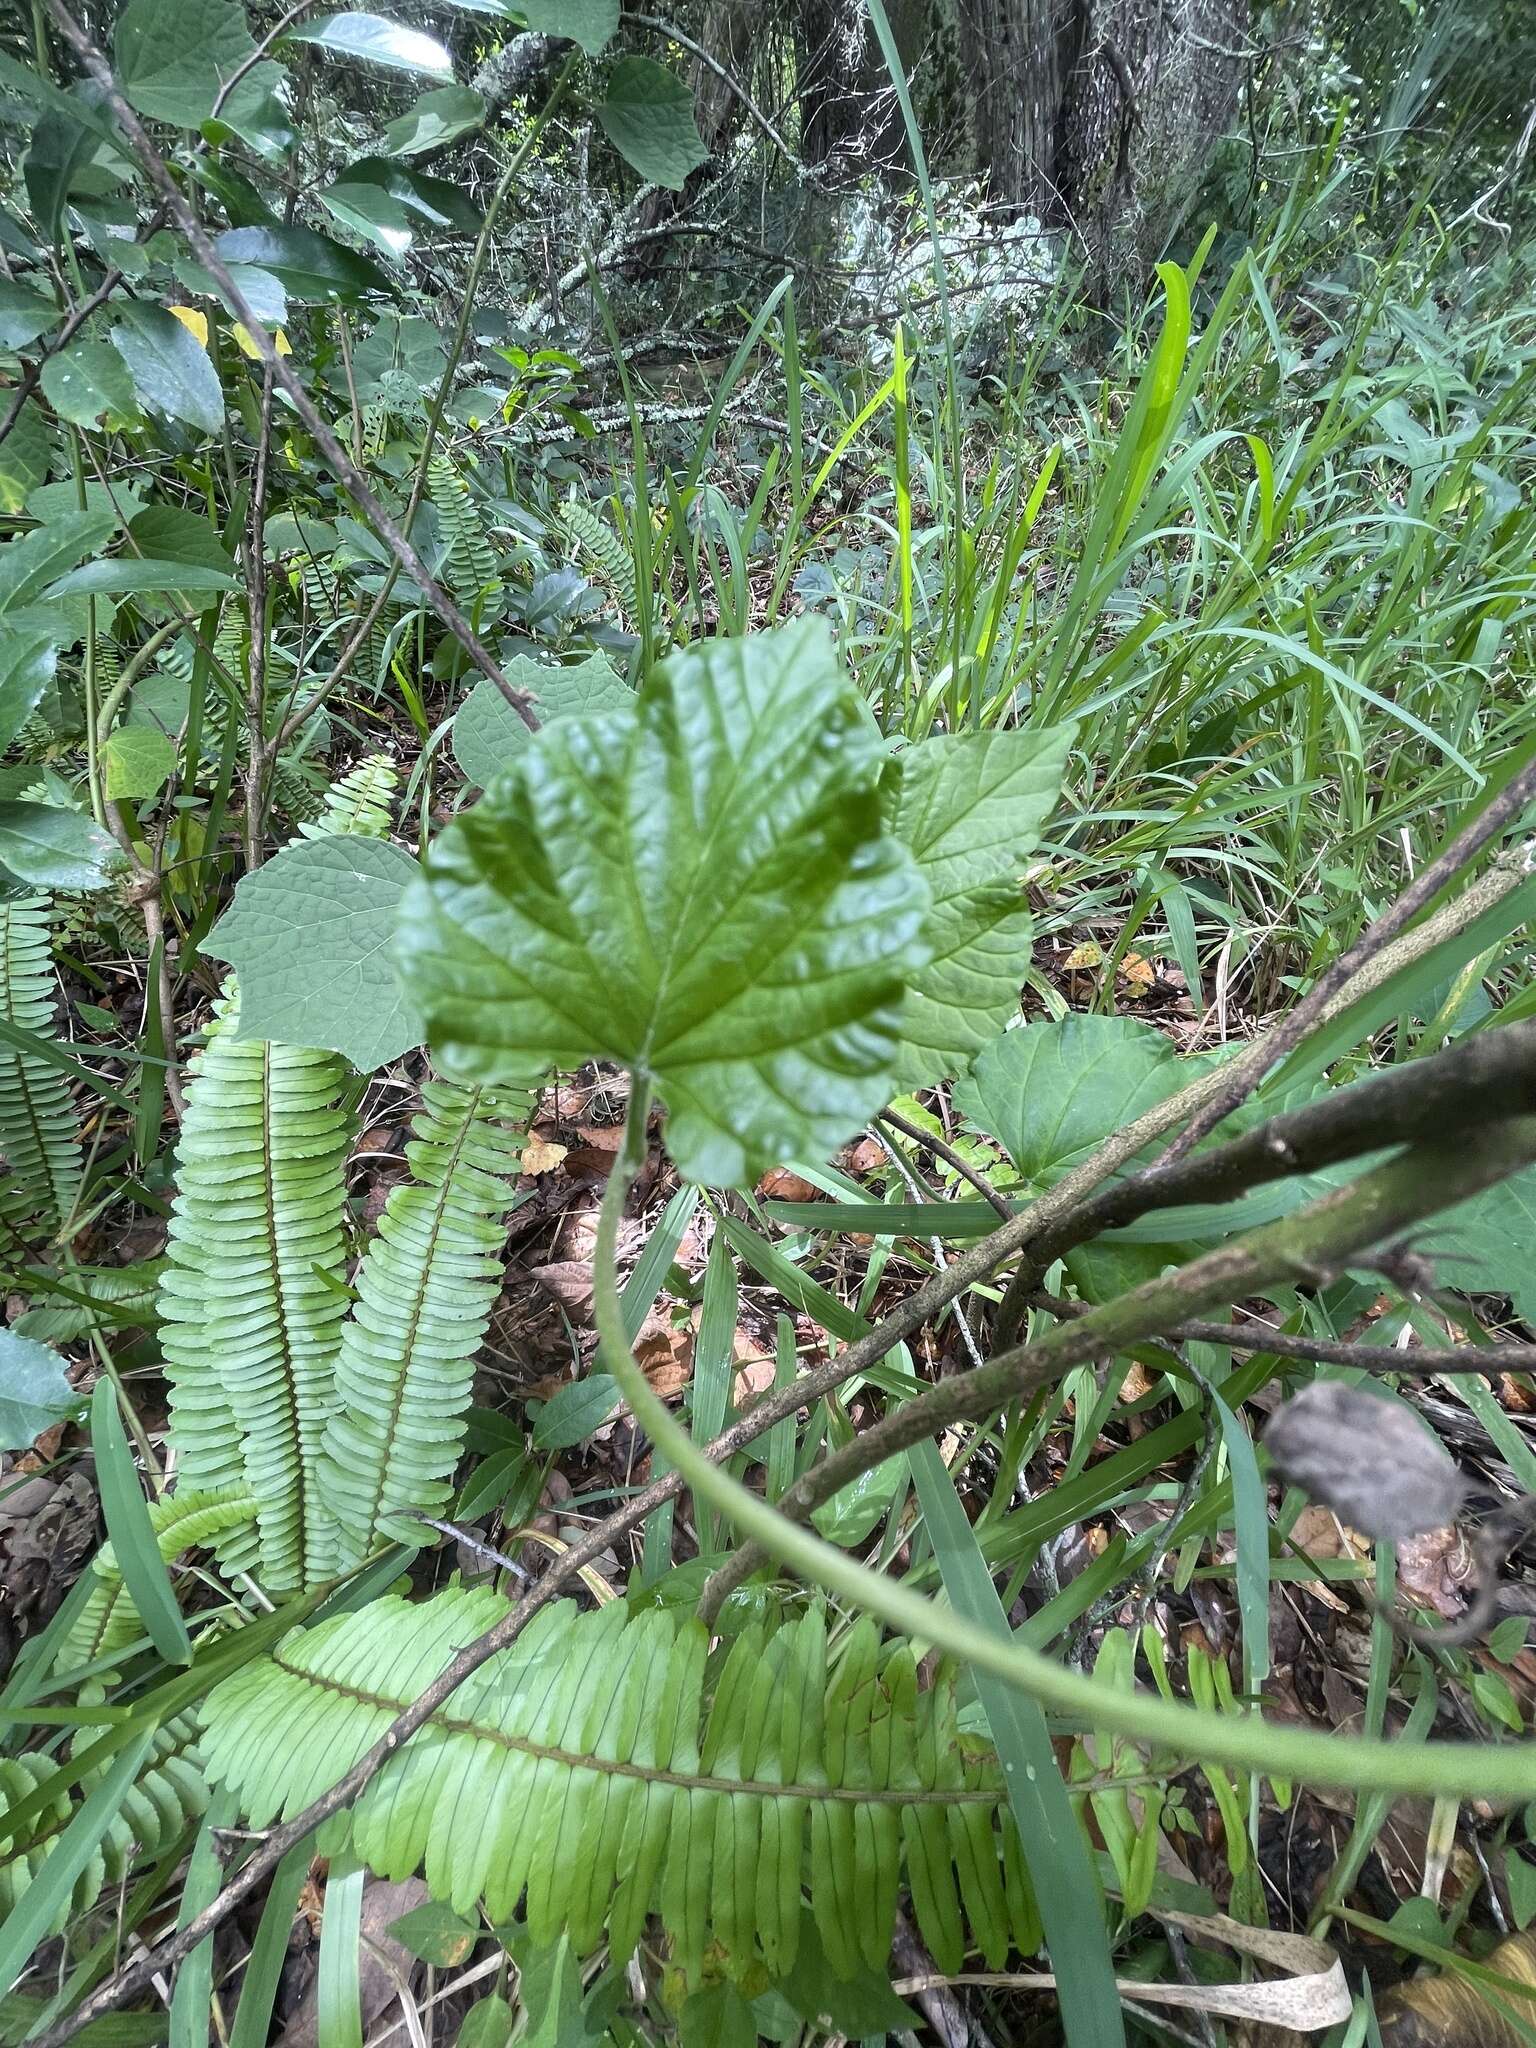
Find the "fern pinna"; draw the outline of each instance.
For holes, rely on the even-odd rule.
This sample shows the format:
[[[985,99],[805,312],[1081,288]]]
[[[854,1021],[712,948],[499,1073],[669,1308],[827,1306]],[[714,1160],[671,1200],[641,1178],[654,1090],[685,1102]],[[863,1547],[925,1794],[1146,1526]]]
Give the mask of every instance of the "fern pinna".
[[[9,1172],[0,1211],[15,1228],[58,1228],[73,1206],[82,1171],[77,1113],[63,1074],[36,1052],[9,1039],[0,1043],[0,1158]],[[48,896],[0,891],[0,1019],[15,1030],[45,1041],[54,1040],[54,985]]]
[[[567,1932],[577,1953],[591,1953],[606,1935],[613,1960],[631,1953],[649,1916],[658,1915],[690,1984],[700,1982],[707,1952],[739,1979],[792,1968],[807,1906],[834,1969],[886,1968],[900,1888],[909,1887],[918,1924],[941,1969],[959,1969],[971,1939],[993,1967],[1039,1945],[1037,1913],[994,1752],[960,1734],[953,1674],[920,1691],[913,1652],[863,1620],[832,1642],[820,1609],[779,1628],[746,1632],[715,1665],[704,1625],[655,1608],[632,1617],[620,1602],[585,1615],[563,1602],[543,1610],[516,1644],[478,1669],[371,1784],[344,1823],[354,1853],[383,1876],[423,1871],[432,1894],[464,1912],[481,1899],[495,1922],[524,1902],[530,1936],[540,1944]],[[298,1811],[336,1781],[460,1649],[507,1612],[499,1594],[453,1588],[417,1605],[392,1597],[285,1638],[272,1657],[226,1679],[207,1701],[202,1748],[212,1777],[231,1788],[255,1827]]]

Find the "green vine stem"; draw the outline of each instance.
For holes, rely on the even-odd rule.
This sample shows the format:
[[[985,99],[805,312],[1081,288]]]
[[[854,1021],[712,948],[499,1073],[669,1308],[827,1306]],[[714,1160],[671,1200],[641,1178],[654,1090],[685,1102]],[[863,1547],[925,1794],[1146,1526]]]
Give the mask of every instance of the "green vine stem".
[[[1277,1725],[1254,1716],[1225,1716],[1139,1694],[1121,1697],[1021,1644],[1002,1644],[939,1605],[847,1556],[783,1515],[707,1458],[650,1387],[625,1338],[615,1259],[619,1224],[630,1187],[644,1160],[649,1084],[636,1076],[627,1115],[624,1143],[602,1203],[594,1257],[594,1304],[602,1364],[613,1374],[638,1420],[691,1488],[731,1516],[740,1530],[783,1563],[877,1616],[889,1627],[923,1640],[1033,1696],[1046,1708],[1111,1733],[1166,1746],[1178,1753],[1279,1777],[1385,1792],[1516,1801],[1536,1794],[1536,1752],[1512,1745],[1389,1742]],[[1404,1211],[1422,1213],[1494,1181],[1536,1155],[1536,1119],[1521,1119],[1489,1131],[1472,1160],[1465,1140],[1415,1149],[1301,1214],[1315,1220],[1326,1209],[1336,1245],[1351,1213],[1378,1236]],[[1286,1220],[1300,1253],[1300,1217]],[[1210,1257],[1228,1258],[1236,1245]]]

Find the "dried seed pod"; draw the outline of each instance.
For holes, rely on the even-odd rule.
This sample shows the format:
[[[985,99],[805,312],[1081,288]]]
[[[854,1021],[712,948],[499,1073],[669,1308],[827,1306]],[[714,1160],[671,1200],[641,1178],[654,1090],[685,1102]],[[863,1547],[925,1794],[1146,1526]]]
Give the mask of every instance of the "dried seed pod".
[[[1350,1527],[1379,1540],[1396,1542],[1453,1522],[1462,1501],[1465,1486],[1453,1458],[1404,1405],[1332,1379],[1311,1384],[1278,1411],[1263,1439],[1280,1474],[1336,1513]]]

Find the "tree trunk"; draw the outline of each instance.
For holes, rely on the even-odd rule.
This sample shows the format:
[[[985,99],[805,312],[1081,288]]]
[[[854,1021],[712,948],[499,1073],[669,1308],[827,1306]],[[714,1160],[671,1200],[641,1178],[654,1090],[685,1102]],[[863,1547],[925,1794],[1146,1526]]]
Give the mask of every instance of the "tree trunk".
[[[1248,63],[1250,0],[959,0],[959,28],[969,90],[978,166],[988,177],[993,197],[1072,233],[1101,292],[1115,274],[1144,274],[1188,211],[1211,151],[1236,109]]]

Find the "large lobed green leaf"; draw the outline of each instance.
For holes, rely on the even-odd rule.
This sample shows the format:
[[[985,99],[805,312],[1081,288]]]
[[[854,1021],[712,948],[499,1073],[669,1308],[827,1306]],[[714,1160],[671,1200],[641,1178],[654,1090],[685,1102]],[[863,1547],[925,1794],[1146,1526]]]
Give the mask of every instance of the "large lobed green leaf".
[[[886,773],[892,828],[913,853],[933,898],[923,934],[931,957],[911,979],[897,1079],[906,1087],[929,1086],[968,1065],[1014,1010],[1030,956],[1033,929],[1021,875],[1058,796],[1072,735],[1071,727],[935,736],[907,750]]]
[[[546,1069],[599,1057],[621,1062],[656,1085],[670,1110],[669,1146],[684,1175],[714,1185],[738,1185],[784,1157],[835,1147],[881,1106],[889,1091],[906,976],[921,963],[926,889],[907,850],[881,830],[879,738],[818,624],[802,621],[766,634],[709,643],[660,665],[633,709],[558,721],[541,732],[473,810],[440,836],[403,909],[401,967],[443,1065],[462,1079],[532,1082]]]

